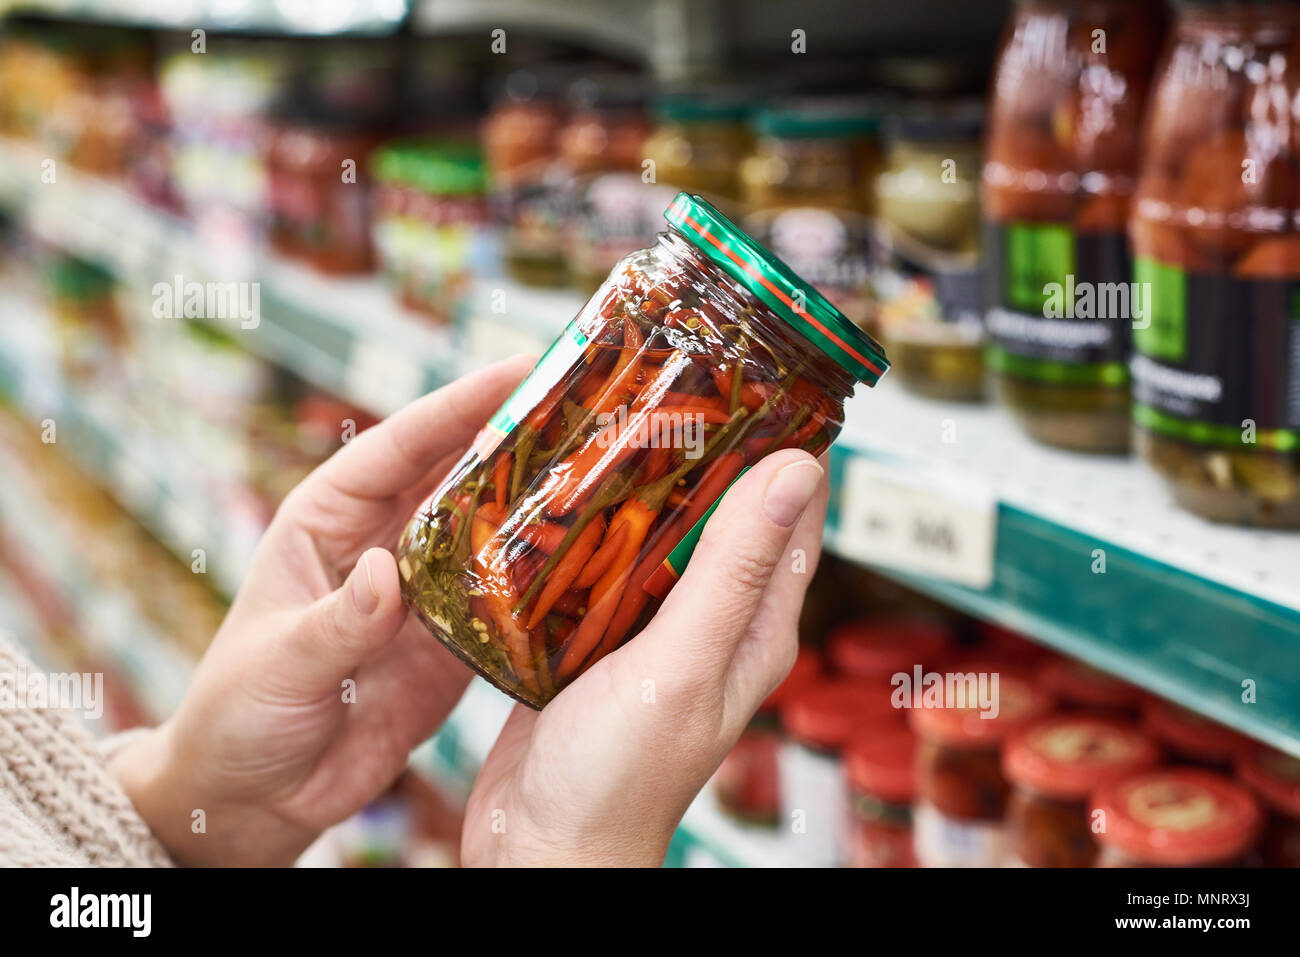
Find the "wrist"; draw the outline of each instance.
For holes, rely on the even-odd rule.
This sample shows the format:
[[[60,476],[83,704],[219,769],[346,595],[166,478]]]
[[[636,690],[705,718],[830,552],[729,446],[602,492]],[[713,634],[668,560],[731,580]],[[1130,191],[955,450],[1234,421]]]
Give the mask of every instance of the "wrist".
[[[277,819],[274,814],[246,804],[230,802],[206,789],[186,769],[189,762],[180,761],[169,722],[131,740],[109,759],[109,771],[116,777],[139,814],[176,863],[183,866],[288,866],[314,837]]]

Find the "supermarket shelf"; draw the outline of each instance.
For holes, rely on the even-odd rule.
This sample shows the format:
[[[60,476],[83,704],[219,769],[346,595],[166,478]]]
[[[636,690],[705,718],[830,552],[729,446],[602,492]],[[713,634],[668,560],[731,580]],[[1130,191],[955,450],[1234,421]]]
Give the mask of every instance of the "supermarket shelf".
[[[189,29],[200,27],[211,30],[297,35],[332,35],[336,34],[383,35],[392,33],[404,22],[410,7],[408,0],[337,0],[331,3],[320,3],[313,0],[142,0],[0,0],[0,13],[30,14],[127,26]]]
[[[84,565],[75,546],[75,530],[46,504],[38,490],[29,486],[19,470],[8,465],[0,454],[0,469],[6,477],[0,484],[0,519],[6,531],[29,555],[38,556],[41,569],[70,604],[72,612],[80,623],[79,633],[90,649],[112,663],[131,684],[139,700],[154,719],[161,720],[170,714],[182,698],[194,663],[162,636],[140,613],[131,595],[123,589],[103,587]]]
[[[832,455],[833,498],[828,545],[842,556],[862,562],[975,615],[1007,626],[1300,756],[1300,535],[1217,527],[1175,509],[1158,480],[1138,462],[1065,453],[1033,446],[997,408],[934,403],[911,397],[888,381],[849,403],[846,428]],[[237,331],[251,347],[319,385],[380,414],[460,373],[515,352],[541,352],[579,307],[582,297],[568,291],[526,289],[504,279],[482,279],[474,289],[470,320],[460,330],[439,330],[395,307],[377,280],[326,280],[299,266],[264,257],[259,267],[264,319],[256,331]],[[58,186],[30,185],[40,165],[30,147],[0,142],[0,196],[8,195],[35,231],[52,241],[106,257],[126,275],[148,282],[214,259],[183,226],[139,204],[117,188],[62,169]],[[927,541],[910,540],[906,523],[927,528]],[[1243,704],[1243,681],[1254,687],[1255,703]],[[1105,574],[1093,571],[1104,556]]]
[[[193,560],[193,549],[204,549],[207,569],[217,590],[228,596],[235,592],[256,544],[259,530],[218,521],[210,503],[199,500],[196,482],[188,479],[178,456],[134,421],[131,414],[100,395],[93,402],[65,383],[59,370],[39,349],[23,341],[33,327],[23,319],[31,314],[22,297],[0,294],[0,314],[10,320],[0,330],[0,395],[10,400],[37,430],[47,419],[56,424],[56,444],[88,472],[100,478],[119,503],[187,565]]]
[[[930,542],[944,540],[935,527],[959,537],[966,531],[959,518],[987,505],[995,528],[989,556],[991,579],[984,588],[917,573],[916,543],[883,556],[881,570],[955,607],[1010,627],[1296,755],[1300,755],[1300,535],[1213,525],[1176,508],[1157,476],[1139,463],[1121,458],[1098,458],[1035,447],[1000,409],[932,402],[907,395],[893,382],[851,402],[845,432],[832,457],[831,547],[847,557],[862,558],[863,544],[878,531],[854,524],[881,513],[850,502],[868,493],[885,496],[880,509],[896,505],[911,518],[932,519]],[[877,476],[888,476],[898,487],[926,488],[932,515],[909,513],[912,502],[892,500]],[[1243,690],[1254,687],[1255,703],[1242,703]]]

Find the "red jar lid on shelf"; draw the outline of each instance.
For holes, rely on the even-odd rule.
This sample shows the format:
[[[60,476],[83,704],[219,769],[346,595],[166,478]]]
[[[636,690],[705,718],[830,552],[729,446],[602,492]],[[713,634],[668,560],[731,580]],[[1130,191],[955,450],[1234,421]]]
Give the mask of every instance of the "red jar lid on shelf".
[[[1249,791],[1219,774],[1205,770],[1179,768],[1150,771],[1102,789],[1092,798],[1092,813],[1103,812],[1104,828],[1097,835],[1100,842],[1136,861],[1168,865],[1212,864],[1232,861],[1246,852],[1256,837],[1262,817]]]
[[[1242,782],[1248,785],[1263,802],[1278,813],[1292,817],[1300,818],[1300,759],[1265,746],[1259,745],[1244,751],[1238,758],[1237,773]]]
[[[951,629],[942,621],[924,619],[894,618],[896,619],[854,621],[843,624],[832,631],[828,641],[828,658],[838,672],[848,676],[866,678],[889,677],[900,672],[910,673],[917,664],[925,668],[936,668],[953,645]]]
[[[897,804],[909,804],[914,797],[916,736],[905,728],[876,729],[854,735],[845,748],[845,764],[848,780],[854,790]]]
[[[1072,659],[1062,657],[1049,660],[1039,667],[1038,678],[1044,688],[1063,704],[1112,710],[1136,710],[1141,703],[1142,695],[1139,689],[1119,679]]]
[[[1019,673],[1005,670],[999,665],[984,665],[977,661],[954,667],[953,675],[985,674],[991,676],[983,691],[991,696],[993,688],[991,677],[997,676],[996,698],[985,708],[979,697],[981,692],[978,682],[972,692],[970,683],[954,680],[949,688],[946,680],[941,707],[914,707],[910,712],[911,727],[919,735],[954,747],[983,748],[995,746],[1012,734],[1048,714],[1053,706],[1052,699]],[[975,700],[967,700],[973,692]]]
[[[1077,714],[1048,717],[1010,736],[1004,751],[1002,762],[1004,773],[1012,783],[1037,793],[1066,800],[1082,800],[1099,788],[1115,783],[1156,766],[1160,757],[1159,748],[1153,740],[1134,726],[1105,718]]]
[[[1239,754],[1251,747],[1253,742],[1225,726],[1161,699],[1149,698],[1143,703],[1142,714],[1143,724],[1154,737],[1179,757],[1189,760],[1227,766],[1231,765]]]
[[[893,707],[888,694],[874,691],[865,687],[858,681],[845,679],[826,679],[805,684],[799,688],[782,704],[780,713],[783,726],[789,736],[802,743],[825,750],[841,750],[850,738],[857,732],[876,727],[899,727],[902,720],[902,712]]]
[[[769,712],[779,710],[784,703],[803,686],[820,679],[822,675],[822,657],[817,649],[804,645],[799,648],[796,659],[788,675],[760,706],[760,712]]]
[[[1021,668],[1030,668],[1048,658],[1053,656],[1053,652],[1019,633],[993,623],[984,622],[979,625],[979,632],[985,650],[990,654],[1000,658],[1005,657],[1015,662]]]

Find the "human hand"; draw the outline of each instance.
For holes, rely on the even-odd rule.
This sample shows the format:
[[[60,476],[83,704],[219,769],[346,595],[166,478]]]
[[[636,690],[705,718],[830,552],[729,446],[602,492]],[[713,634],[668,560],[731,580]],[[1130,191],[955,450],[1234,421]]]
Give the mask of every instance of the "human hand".
[[[175,716],[116,755],[111,766],[146,821],[178,862],[189,864],[288,864],[325,828],[346,818],[382,792],[406,766],[410,751],[440,725],[461,695],[472,674],[410,615],[401,599],[396,561],[388,550],[412,513],[533,364],[522,356],[493,366],[426,396],[354,438],[288,495],[263,538],[232,607],[197,670]],[[204,811],[205,833],[194,834],[191,827],[195,810]]]
[[[683,576],[646,629],[577,678],[539,713],[517,705],[480,772],[469,801],[462,838],[462,862],[471,865],[658,865],[687,806],[716,769],[758,707],[788,673],[797,651],[797,625],[804,594],[817,562],[828,492],[824,470],[806,452],[786,451],[767,457],[734,484],[710,519]]]

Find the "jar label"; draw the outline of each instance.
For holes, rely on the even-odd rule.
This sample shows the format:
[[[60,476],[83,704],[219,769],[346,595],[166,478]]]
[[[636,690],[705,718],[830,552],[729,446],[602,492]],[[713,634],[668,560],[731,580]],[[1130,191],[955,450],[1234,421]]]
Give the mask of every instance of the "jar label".
[[[1149,313],[1148,301],[1130,280],[1131,270],[1126,239],[1122,233],[1078,235],[1067,223],[986,223],[983,248],[986,304],[985,323],[990,342],[989,363],[994,369],[1009,376],[1068,385],[1123,385],[1129,380],[1128,363],[1131,341],[1130,326]]]
[[[744,229],[752,238],[789,266],[795,274],[808,282],[857,325],[863,325],[873,313],[871,293],[872,238],[869,220],[864,216],[855,212],[809,207],[792,207],[756,212],[745,219]]]
[[[793,856],[808,866],[836,866],[848,842],[850,811],[847,785],[840,762],[836,756],[816,752],[797,743],[786,742],[780,752],[780,790],[783,815],[782,824]]]
[[[1007,851],[1005,830],[1001,822],[960,820],[945,815],[929,804],[921,804],[915,808],[913,829],[917,860],[921,867],[1000,867],[1006,864]]]
[[[571,321],[543,355],[534,368],[490,419],[474,440],[472,447],[481,459],[486,459],[517,426],[531,410],[543,400],[556,383],[564,380],[569,369],[581,359],[589,338],[581,327],[581,321],[586,314],[586,310]]]
[[[1150,323],[1134,332],[1136,354],[1133,361],[1134,418],[1142,427],[1177,439],[1226,448],[1256,447],[1281,452],[1300,451],[1300,281],[1277,279],[1239,279],[1225,275],[1196,274],[1151,259],[1138,258],[1134,277],[1152,290]]]
[[[886,336],[904,336],[920,324],[936,329],[941,325],[964,341],[976,343],[982,338],[983,318],[982,276],[977,256],[972,253],[963,255],[937,250],[908,236],[887,221],[876,222],[875,233],[882,263],[873,271],[872,285],[878,305],[877,324]]]
[[[605,274],[620,259],[650,244],[662,225],[662,211],[672,198],[671,194],[664,200],[664,191],[656,186],[644,183],[639,174],[628,172],[603,173],[575,183],[569,252],[572,267],[578,273]]]

